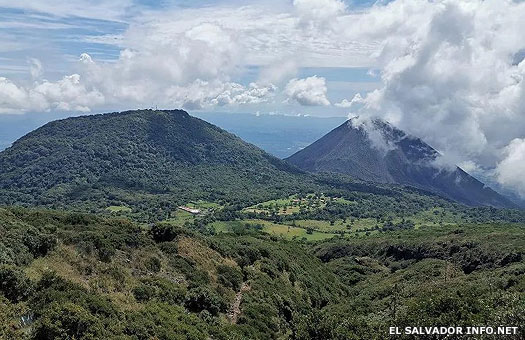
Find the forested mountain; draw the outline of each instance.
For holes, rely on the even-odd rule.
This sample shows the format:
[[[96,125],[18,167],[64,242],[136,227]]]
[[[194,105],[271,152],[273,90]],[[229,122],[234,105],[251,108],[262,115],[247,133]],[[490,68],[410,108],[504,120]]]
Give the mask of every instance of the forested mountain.
[[[308,186],[308,177],[299,176],[301,171],[254,146],[219,128],[178,110],[170,111],[142,110],[72,118],[51,122],[16,141],[11,147],[0,153],[0,204],[26,204],[56,207],[73,206],[96,207],[122,204],[146,207],[152,201],[156,207],[174,206],[190,199],[205,199],[216,201],[221,199],[254,201],[266,198],[270,195],[296,192],[300,186]]]
[[[517,207],[514,203],[485,185],[458,167],[453,169],[439,168],[433,164],[439,153],[420,139],[409,135],[387,123],[379,120],[373,121],[369,130],[361,126],[356,126],[349,120],[309,146],[293,155],[286,160],[302,169],[312,172],[332,172],[346,174],[362,180],[383,183],[391,183],[415,186],[438,194],[461,203],[473,206],[487,206],[513,208]]]

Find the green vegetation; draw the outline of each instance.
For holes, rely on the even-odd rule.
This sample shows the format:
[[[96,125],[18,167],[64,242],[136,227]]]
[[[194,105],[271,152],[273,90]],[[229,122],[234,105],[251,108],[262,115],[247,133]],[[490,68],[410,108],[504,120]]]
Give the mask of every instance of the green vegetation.
[[[290,230],[284,231],[288,226],[294,229],[296,235],[302,233],[297,228],[304,229],[310,235],[314,233],[323,233],[330,236],[311,238],[316,240],[327,238],[337,235],[353,236],[362,233],[371,233],[405,229],[415,229],[425,226],[457,225],[463,223],[486,223],[499,222],[525,223],[525,215],[524,211],[477,207],[466,207],[410,188],[384,187],[377,186],[373,190],[359,184],[348,182],[344,177],[332,184],[343,188],[347,187],[348,191],[334,189],[321,193],[297,194],[284,199],[266,201],[243,209],[240,214],[229,215],[248,221],[256,221],[263,226],[262,231],[291,236]]]
[[[285,193],[293,193],[315,185],[312,179],[293,167],[217,127],[189,115],[183,111],[160,111],[145,110],[70,118],[50,123],[30,133],[14,143],[12,147],[0,153],[0,204],[42,206],[53,208],[70,208],[87,212],[120,211],[125,207],[133,209],[130,216],[147,221],[165,219],[177,206],[193,201],[204,200],[217,203],[250,204],[278,197]]]
[[[521,225],[492,225],[477,225],[447,226],[439,228],[423,227],[417,230],[392,232],[347,240],[333,240],[315,246],[315,254],[325,262],[350,288],[350,299],[344,303],[331,307],[323,316],[328,322],[330,313],[352,319],[351,325],[335,326],[330,336],[349,333],[358,325],[378,334],[386,334],[385,326],[394,324],[399,327],[419,325],[458,325],[462,326],[508,324],[523,326],[525,306],[525,262],[523,256],[525,252],[525,227]],[[525,336],[522,327],[515,339]]]
[[[131,208],[124,206],[110,206],[106,208],[106,210],[112,213],[129,213],[133,210]]]
[[[338,234],[327,232],[320,232],[304,228],[296,227],[289,225],[274,223],[270,221],[260,220],[246,220],[242,221],[218,221],[214,222],[209,225],[215,233],[235,233],[237,234],[245,232],[245,230],[254,230],[266,233],[270,235],[281,237],[285,239],[292,240],[318,241],[336,236]]]
[[[50,123],[26,135],[0,154],[0,204],[32,206],[123,216],[150,223],[171,218],[178,206],[185,205],[199,207],[205,210],[214,210],[226,207],[225,212],[238,214],[223,217],[230,220],[242,213],[251,219],[318,220],[342,219],[346,217],[367,218],[407,217],[435,207],[457,210],[461,214],[472,214],[472,221],[480,216],[485,222],[487,215],[505,214],[500,221],[523,221],[523,213],[484,211],[466,211],[466,207],[456,207],[450,202],[416,189],[398,186],[363,183],[341,175],[307,174],[251,145],[217,127],[189,115],[183,111],[162,111],[142,110],[72,118]]]
[[[467,224],[422,226],[416,229],[350,234],[343,237],[317,232],[308,235],[305,229],[261,220],[211,221],[205,234],[198,232],[195,223],[200,217],[182,225],[165,222],[147,226],[138,225],[128,220],[91,215],[11,208],[0,210],[0,233],[5,236],[0,241],[0,338],[29,339],[153,338],[166,339],[269,339],[385,339],[391,326],[465,325],[523,325],[525,321],[525,227],[520,224]],[[240,293],[242,298],[238,311],[233,307]],[[525,337],[521,328],[521,333],[509,339]]]
[[[519,326],[519,334],[507,339],[525,339],[525,211],[481,207],[467,207],[411,187],[367,183],[332,174],[308,175],[219,129],[179,111],[155,111],[147,110],[70,119],[49,124],[27,135],[0,155],[0,204],[6,204],[0,211],[0,339],[291,339],[388,339],[388,326]]]

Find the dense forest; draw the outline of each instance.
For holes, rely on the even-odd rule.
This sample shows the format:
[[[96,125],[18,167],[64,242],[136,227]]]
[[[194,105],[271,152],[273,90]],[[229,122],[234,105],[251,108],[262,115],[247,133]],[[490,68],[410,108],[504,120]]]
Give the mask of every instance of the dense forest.
[[[337,238],[315,243],[291,241],[248,228],[239,228],[232,232],[206,236],[192,229],[166,223],[143,226],[125,219],[19,208],[0,209],[0,307],[0,338],[57,339],[272,339],[387,339],[388,326],[501,324],[523,326],[525,313],[525,262],[525,227],[513,224],[470,224],[413,230],[390,231],[369,236]],[[525,335],[522,329],[520,334],[510,338],[520,339]]]
[[[268,154],[262,150],[215,126],[193,117],[183,111],[160,111],[144,110],[71,118],[50,123],[26,135],[0,154],[0,203],[45,206],[53,208],[72,208],[88,211],[97,211],[108,206],[125,204],[143,212],[149,210],[153,216],[192,199],[256,202],[275,196],[315,187],[311,178],[287,163]]]

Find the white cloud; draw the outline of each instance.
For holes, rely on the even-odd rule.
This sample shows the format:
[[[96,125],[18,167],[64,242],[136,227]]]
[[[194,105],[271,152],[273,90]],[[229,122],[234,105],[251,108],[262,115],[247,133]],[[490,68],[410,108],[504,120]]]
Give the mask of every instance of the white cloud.
[[[346,20],[344,3],[338,0],[295,0],[295,7],[263,4],[240,7],[231,7],[220,5],[183,9],[179,7],[170,9],[141,11],[140,17],[126,16],[135,6],[131,0],[118,0],[109,4],[98,3],[82,12],[83,3],[78,1],[53,0],[45,3],[40,3],[22,0],[15,3],[0,0],[0,6],[39,12],[43,18],[54,16],[67,18],[84,17],[108,20],[120,20],[125,17],[131,24],[123,34],[110,33],[106,36],[85,37],[86,41],[118,46],[121,51],[118,59],[107,63],[83,53],[79,66],[73,65],[74,73],[79,75],[79,86],[84,86],[86,94],[97,93],[105,100],[96,100],[82,109],[91,109],[103,104],[107,107],[117,108],[134,104],[146,106],[164,102],[177,103],[181,97],[172,93],[177,91],[190,97],[197,96],[196,103],[223,105],[234,105],[267,101],[275,92],[274,83],[282,84],[297,74],[298,68],[306,66],[363,65],[372,51],[377,49],[378,44],[365,41],[349,40],[325,29],[333,23]],[[309,93],[298,94],[298,101],[307,105],[328,105],[325,85],[319,88],[312,99]],[[247,65],[259,65],[262,69],[255,88],[251,85],[241,85],[231,79],[242,79]],[[48,109],[55,106],[33,101],[23,105],[7,105],[6,99],[2,111],[11,111],[17,108],[22,111]],[[41,79],[45,74],[39,61],[32,59],[30,71],[33,80]],[[204,86],[218,97],[196,95]],[[22,92],[29,93],[33,86],[23,86],[8,80]],[[90,102],[77,99],[69,106],[62,100],[61,108],[76,107],[75,102]],[[56,82],[46,82],[48,87],[60,84]],[[266,97],[258,94],[261,87]],[[313,24],[305,28],[305,20]],[[221,89],[226,93],[219,97]],[[172,96],[165,96],[169,90]],[[313,88],[304,91],[317,91]]]
[[[317,24],[327,24],[332,20],[337,18],[345,12],[346,6],[344,2],[339,0],[294,0],[293,4],[297,12],[303,23],[315,26]]]
[[[482,171],[478,164],[471,160],[467,160],[459,163],[458,165],[461,169],[470,174],[474,174],[474,175]]]
[[[251,83],[248,87],[235,83],[223,83],[216,81],[209,82],[198,80],[188,86],[181,87],[177,85],[166,90],[165,95],[171,105],[180,106],[190,110],[202,109],[207,107],[235,105],[244,105],[257,104],[269,101],[273,96],[276,88],[272,85],[261,86],[255,83]]]
[[[105,99],[104,95],[97,90],[91,90],[81,83],[81,77],[77,74],[63,77],[60,81],[54,82],[43,81],[32,88],[29,93],[31,100],[36,102],[46,110],[55,109],[63,111],[74,111],[89,112],[92,106],[96,107],[104,103]]]
[[[496,172],[497,179],[502,185],[516,189],[521,196],[525,199],[525,176],[522,174],[525,174],[525,139],[520,139],[518,138],[511,141],[511,143],[505,148],[504,152],[505,158],[497,165]]]
[[[396,0],[388,5],[374,7],[358,18],[355,25],[345,33],[349,35],[366,35],[372,38],[384,37],[382,50],[377,55],[378,63],[383,64],[382,76],[383,88],[369,93],[362,102],[363,108],[358,108],[353,112],[362,116],[381,117],[413,135],[419,136],[452,159],[459,161],[469,160],[479,165],[480,169],[493,169],[504,157],[512,140],[525,136],[525,62],[516,64],[515,55],[525,47],[521,32],[525,32],[525,2],[517,3],[510,0],[496,1],[468,0],[459,2],[447,0],[433,1]],[[504,176],[498,177],[509,186],[511,182]]]
[[[126,11],[130,9],[134,5],[132,0],[114,0],[110,1],[100,0],[93,0],[88,3],[83,0],[48,0],[44,1],[24,0],[0,0],[0,7],[6,8],[21,9],[28,11],[32,11],[39,12],[61,17],[79,17],[104,20],[122,20]]]
[[[221,5],[184,9],[178,8],[170,10],[143,12],[140,18],[132,22],[129,30],[121,36],[113,35],[91,37],[90,41],[101,42],[135,50],[139,50],[149,46],[163,46],[176,41],[178,36],[196,27],[209,25],[230,33],[237,45],[238,53],[242,55],[244,64],[266,66],[292,59],[298,67],[341,67],[368,66],[374,62],[369,57],[378,51],[381,43],[367,37],[363,39],[357,36],[349,37],[342,34],[351,25],[355,18],[343,11],[342,2],[334,0],[309,1],[301,0],[297,3],[300,9],[272,4],[266,6],[263,2],[240,7],[230,7]],[[324,9],[321,5],[325,2],[331,5]],[[305,25],[306,17],[311,24]]]
[[[35,82],[32,87],[27,88],[19,87],[6,78],[0,78],[0,113],[16,113],[30,111],[48,111],[53,109],[64,111],[77,111],[86,112],[90,111],[90,107],[100,105],[105,102],[104,96],[96,90],[91,90],[81,83],[79,74],[72,74],[74,75],[64,77],[60,80],[56,82],[50,82],[45,80],[41,82]]]
[[[313,76],[303,79],[299,79],[295,78],[289,81],[285,89],[286,95],[291,99],[296,101],[300,104],[306,106],[326,106],[330,105],[330,101],[327,98],[327,93],[326,80],[322,77]]]
[[[0,76],[0,113],[13,113],[22,110],[27,104],[28,98],[28,94],[24,89],[20,88],[14,84],[8,79]]]
[[[257,104],[271,100],[276,90],[275,86],[269,83],[263,85],[252,83],[246,86],[227,80],[227,73],[223,73],[230,67],[230,52],[224,45],[222,53],[218,48],[203,45],[202,41],[188,40],[183,39],[184,44],[180,44],[170,49],[161,55],[145,51],[136,52],[128,50],[123,51],[118,61],[114,64],[98,64],[87,54],[81,55],[81,61],[84,66],[88,82],[105,93],[107,98],[116,105],[124,100],[138,104],[150,103],[183,107],[187,109],[199,109],[216,106]],[[207,33],[218,34],[221,32],[208,27]],[[208,36],[201,29],[196,39]],[[223,43],[227,43],[229,38],[224,36]],[[209,43],[214,45],[218,40]]]
[[[345,108],[349,108],[355,105],[356,104],[360,104],[364,102],[364,100],[360,94],[361,93],[357,93],[353,98],[352,100],[343,99],[341,102],[334,104],[336,107]]]
[[[348,121],[349,125],[355,128],[362,129],[366,132],[368,138],[371,143],[372,147],[379,151],[384,155],[388,152],[396,148],[395,141],[391,139],[384,135],[385,131],[383,128],[381,128],[370,119],[362,119],[359,117],[354,117]]]
[[[346,99],[343,99],[341,102],[333,104],[337,107],[343,108],[347,108],[352,107],[353,102]]]
[[[43,81],[32,86],[20,87],[5,79],[4,94],[7,98],[10,94],[18,96],[0,103],[1,110],[5,112],[56,109],[62,110],[87,111],[92,108],[102,106],[127,108],[131,105],[135,106],[170,105],[176,107],[181,106],[194,109],[217,106],[234,105],[249,105],[266,102],[272,99],[277,88],[269,81],[244,85],[231,81],[231,76],[241,71],[243,53],[239,51],[239,46],[234,32],[213,23],[197,23],[179,32],[171,30],[164,31],[165,27],[150,23],[142,30],[133,28],[129,30],[124,40],[130,47],[122,50],[118,59],[113,62],[98,62],[86,53],[81,54],[77,67],[78,74],[66,77],[56,82]],[[41,63],[32,59],[33,77],[41,72]],[[29,96],[29,100],[19,100],[18,92]]]

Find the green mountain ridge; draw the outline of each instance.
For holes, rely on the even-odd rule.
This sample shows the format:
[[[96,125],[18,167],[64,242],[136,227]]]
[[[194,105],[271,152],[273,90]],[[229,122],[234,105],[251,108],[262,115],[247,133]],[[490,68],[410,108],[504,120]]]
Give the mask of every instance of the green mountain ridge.
[[[415,211],[411,207],[451,206],[435,194],[417,187],[382,183],[363,182],[344,175],[332,174],[310,174],[285,161],[279,159],[217,127],[180,110],[155,111],[151,110],[140,110],[78,117],[51,122],[19,139],[9,148],[0,153],[0,205],[36,206],[57,209],[71,209],[84,212],[127,211],[136,218],[149,221],[167,219],[179,205],[201,200],[231,207],[233,211],[262,202],[298,194],[332,192],[332,197],[343,196],[354,197],[354,193],[364,193],[364,201],[396,202],[396,211]],[[346,213],[360,214],[362,208],[347,208]],[[505,216],[506,212],[487,212],[493,216]]]
[[[272,192],[295,191],[309,179],[298,176],[302,171],[223,130],[179,110],[167,111],[146,110],[77,117],[51,122],[19,139],[8,149],[0,153],[0,204],[20,203],[53,207],[86,206],[95,202],[100,206],[116,204],[139,205],[143,202],[154,201],[157,206],[168,205],[173,206],[191,199],[203,199],[214,200],[236,198],[255,201]]]

